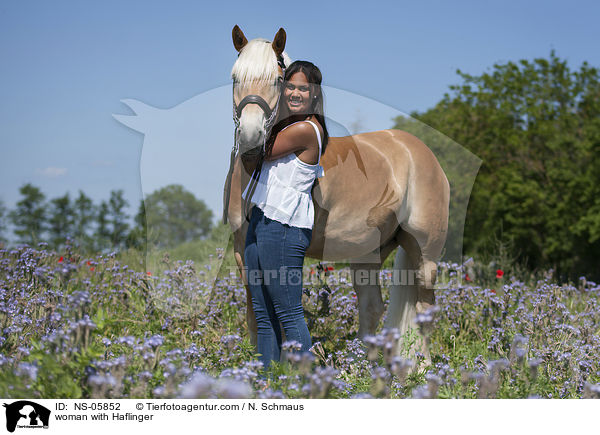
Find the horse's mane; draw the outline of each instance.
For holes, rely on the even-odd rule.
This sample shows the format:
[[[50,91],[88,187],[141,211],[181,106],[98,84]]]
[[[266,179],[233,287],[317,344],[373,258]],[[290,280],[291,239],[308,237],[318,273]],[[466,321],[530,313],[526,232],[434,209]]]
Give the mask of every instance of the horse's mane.
[[[231,73],[231,77],[242,85],[249,84],[253,81],[274,81],[278,76],[277,59],[271,45],[271,41],[260,38],[250,40],[241,51],[237,60],[233,66]],[[289,57],[284,51],[282,54],[286,68],[291,62]]]

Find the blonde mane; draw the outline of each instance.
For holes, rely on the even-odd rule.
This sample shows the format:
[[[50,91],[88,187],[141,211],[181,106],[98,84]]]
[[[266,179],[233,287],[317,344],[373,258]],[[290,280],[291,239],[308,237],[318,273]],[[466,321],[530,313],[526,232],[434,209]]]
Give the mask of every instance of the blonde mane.
[[[278,77],[277,58],[269,40],[258,38],[250,41],[247,44],[241,51],[237,60],[233,66],[231,73],[231,78],[243,86],[256,81],[272,82]],[[291,62],[289,56],[284,51],[282,55],[286,68]]]

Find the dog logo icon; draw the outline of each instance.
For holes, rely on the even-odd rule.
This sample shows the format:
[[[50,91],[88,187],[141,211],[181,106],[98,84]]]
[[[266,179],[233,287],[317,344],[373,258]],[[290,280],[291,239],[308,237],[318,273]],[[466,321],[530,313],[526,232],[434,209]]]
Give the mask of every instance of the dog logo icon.
[[[8,432],[14,432],[17,427],[22,428],[48,428],[50,415],[51,411],[43,406],[31,401],[22,400],[7,404],[2,404],[6,409],[6,425]]]

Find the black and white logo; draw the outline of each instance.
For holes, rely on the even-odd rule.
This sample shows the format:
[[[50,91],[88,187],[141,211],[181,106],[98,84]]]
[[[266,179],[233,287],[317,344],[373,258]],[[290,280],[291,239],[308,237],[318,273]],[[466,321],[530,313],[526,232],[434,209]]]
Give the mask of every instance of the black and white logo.
[[[48,428],[50,415],[51,411],[43,406],[31,401],[22,400],[7,404],[2,404],[6,409],[6,427],[9,432],[14,432],[16,428],[28,428]]]

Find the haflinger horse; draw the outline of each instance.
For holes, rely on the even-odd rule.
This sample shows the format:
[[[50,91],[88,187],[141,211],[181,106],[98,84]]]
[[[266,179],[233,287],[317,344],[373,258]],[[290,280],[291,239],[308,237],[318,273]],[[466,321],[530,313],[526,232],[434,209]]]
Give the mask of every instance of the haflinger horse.
[[[403,131],[390,129],[330,139],[321,160],[326,174],[315,181],[312,191],[315,213],[312,239],[305,256],[321,260],[337,261],[346,260],[350,262],[350,275],[358,298],[359,318],[358,337],[374,335],[384,310],[378,273],[388,255],[398,248],[393,265],[393,272],[398,279],[391,281],[388,311],[384,325],[388,329],[397,328],[403,337],[411,328],[417,336],[421,335],[419,350],[429,359],[427,339],[414,324],[416,314],[425,312],[435,304],[434,286],[439,259],[447,236],[450,190],[448,180],[436,158],[428,147],[417,138]],[[251,342],[256,345],[257,328],[243,261],[246,235],[248,225],[242,195],[258,162],[258,155],[270,133],[277,112],[284,69],[291,61],[284,51],[286,35],[280,28],[272,42],[264,39],[247,40],[237,24],[232,30],[233,44],[239,55],[232,69],[234,113],[236,126],[235,143],[231,156],[231,167],[224,193],[224,223],[228,219],[234,235],[234,255],[247,291],[247,320]]]

